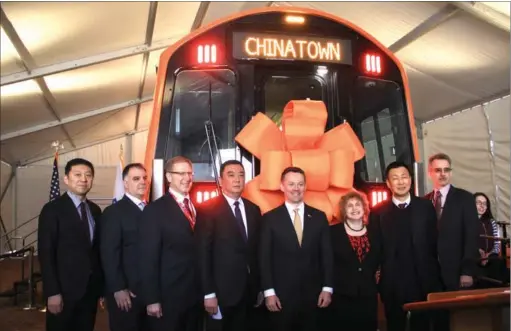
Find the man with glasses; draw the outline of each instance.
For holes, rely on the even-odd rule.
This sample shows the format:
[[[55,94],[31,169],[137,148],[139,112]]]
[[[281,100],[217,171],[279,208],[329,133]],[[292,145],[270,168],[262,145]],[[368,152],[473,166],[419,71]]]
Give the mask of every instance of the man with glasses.
[[[478,215],[472,194],[462,189],[450,185],[452,172],[450,157],[442,152],[429,157],[428,170],[429,176],[433,183],[434,190],[425,196],[432,201],[437,214],[438,228],[438,253],[444,290],[451,291],[472,287],[473,283],[473,276],[477,269],[477,261],[479,257],[478,248]]]
[[[202,319],[202,302],[194,234],[196,211],[190,199],[189,193],[192,186],[193,177],[192,162],[184,157],[178,156],[168,160],[164,167],[166,179],[169,183],[169,189],[167,194],[151,203],[144,209],[139,227],[139,264],[141,280],[141,296],[146,306],[151,330],[194,331],[199,330]]]

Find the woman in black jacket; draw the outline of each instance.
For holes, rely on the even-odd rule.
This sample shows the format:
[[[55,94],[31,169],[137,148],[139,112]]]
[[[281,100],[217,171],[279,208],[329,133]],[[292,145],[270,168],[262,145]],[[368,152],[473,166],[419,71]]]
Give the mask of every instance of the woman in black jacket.
[[[329,312],[329,330],[348,331],[352,330],[363,331],[373,331],[377,330],[378,293],[376,276],[380,261],[380,245],[376,225],[368,224],[369,212],[369,205],[368,200],[364,193],[352,191],[342,197],[340,204],[340,223],[331,226],[331,234],[334,256],[334,290],[332,302]]]

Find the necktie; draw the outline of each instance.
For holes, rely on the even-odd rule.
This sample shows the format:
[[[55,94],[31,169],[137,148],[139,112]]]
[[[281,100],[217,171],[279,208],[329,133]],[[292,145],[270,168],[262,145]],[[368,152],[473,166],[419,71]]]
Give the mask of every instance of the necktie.
[[[441,201],[442,195],[440,191],[438,189],[435,193],[433,202],[436,212],[438,221],[440,219],[442,211],[442,205]]]
[[[138,204],[138,205],[141,211],[142,209],[142,212],[145,206],[145,201],[144,203],[143,201]]]
[[[80,202],[80,212],[81,220],[85,225],[87,227],[87,231],[89,236],[89,238],[92,242],[93,236],[93,235],[91,232],[90,225],[89,227],[89,222],[86,209],[86,202],[82,202],[81,204]]]
[[[406,203],[402,203],[397,206],[401,209],[407,208],[406,207],[407,204]]]
[[[240,208],[239,207],[239,201],[235,201],[234,204],[235,208],[234,210],[235,214],[235,218],[237,219],[238,226],[243,237],[244,241],[247,241],[247,235],[245,226],[243,220]]]
[[[192,229],[194,229],[195,221],[193,214],[193,213],[189,204],[189,200],[188,198],[184,198],[183,202],[185,210],[186,215],[189,220]]]
[[[301,246],[302,240],[303,231],[298,207],[295,209],[294,210],[294,218],[293,223],[294,227],[298,240],[300,246]]]

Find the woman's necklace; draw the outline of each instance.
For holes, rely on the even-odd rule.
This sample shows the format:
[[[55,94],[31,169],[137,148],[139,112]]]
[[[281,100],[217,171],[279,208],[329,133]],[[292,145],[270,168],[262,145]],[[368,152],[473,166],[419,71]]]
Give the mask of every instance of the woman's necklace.
[[[365,224],[364,226],[363,222],[361,228],[357,230],[357,229],[352,228],[347,220],[346,221],[345,223],[349,229],[355,232],[359,232],[363,230],[365,228]]]

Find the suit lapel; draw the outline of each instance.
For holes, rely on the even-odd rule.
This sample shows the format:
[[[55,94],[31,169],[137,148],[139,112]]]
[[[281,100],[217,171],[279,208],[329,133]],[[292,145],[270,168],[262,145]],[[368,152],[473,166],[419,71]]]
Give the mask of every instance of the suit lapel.
[[[121,202],[125,204],[131,208],[132,212],[142,212],[142,211],[130,198],[125,195],[123,197],[119,203],[121,203]]]
[[[190,234],[194,234],[190,223],[188,219],[177,202],[170,194],[171,193],[167,193],[165,196],[166,204],[167,205],[170,212],[171,218],[174,214],[178,225],[186,226],[186,227]]]
[[[422,211],[418,209],[416,203],[414,208],[414,202],[418,199],[412,196],[410,205],[406,208],[411,208],[410,219],[406,221],[412,222],[411,223],[412,235],[412,243],[413,247],[418,247],[416,244],[417,240],[421,238],[419,237],[424,234],[421,233],[422,228],[420,225],[422,221],[422,217],[423,217]]]
[[[381,227],[385,237],[390,239],[387,241],[390,245],[389,251],[394,253],[397,248],[396,237],[396,228],[395,230],[396,220],[391,216],[392,201],[390,201],[382,208],[384,208],[381,213]]]
[[[304,203],[303,229],[302,236],[302,244],[301,246],[302,248],[306,246],[310,240],[309,238],[312,238],[311,234],[313,230],[312,228],[314,224],[314,221],[312,217],[312,211],[310,207]],[[294,232],[294,227],[293,230]]]
[[[455,187],[451,185],[447,194],[440,219],[440,223],[443,223],[445,216],[450,209],[452,204],[453,206],[454,204]]]
[[[296,234],[293,224],[293,221],[284,203],[279,208],[279,214],[278,220],[280,221],[283,232],[281,233],[285,233],[288,237],[289,241],[293,243],[296,248],[300,248]],[[303,244],[303,239],[302,242]]]
[[[241,232],[240,233],[241,230],[238,225],[238,222],[229,203],[226,198],[223,195],[219,198],[221,199],[220,206],[221,209],[220,212],[221,217],[225,217],[226,220],[230,225],[231,226],[236,229],[236,233],[238,233],[238,238],[240,239],[239,241],[243,244],[245,244]],[[248,225],[248,217],[247,206],[244,201],[245,217],[247,221],[247,227]],[[249,233],[248,231],[249,235],[250,237],[250,231]]]
[[[244,204],[246,221],[247,222],[247,226],[248,240],[250,241],[253,236],[255,233],[255,223],[254,216],[255,216],[251,207],[247,202],[247,200],[242,198]]]

